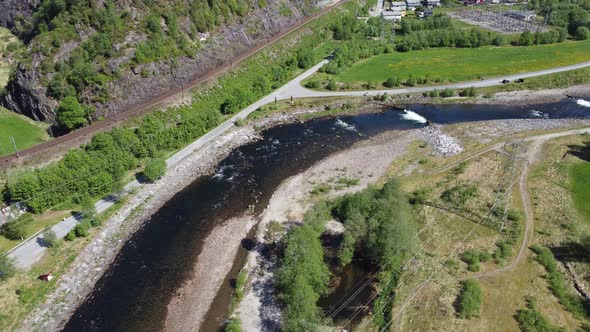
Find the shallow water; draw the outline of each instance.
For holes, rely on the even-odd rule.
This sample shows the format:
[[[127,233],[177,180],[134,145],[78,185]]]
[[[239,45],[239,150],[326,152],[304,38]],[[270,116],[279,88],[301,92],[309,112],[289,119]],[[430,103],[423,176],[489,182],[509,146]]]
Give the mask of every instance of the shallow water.
[[[396,110],[381,113],[344,116],[337,119],[315,119],[302,124],[283,125],[264,131],[262,140],[239,147],[220,163],[214,175],[199,178],[171,199],[138,230],[124,246],[113,264],[99,280],[90,296],[79,306],[62,331],[157,331],[162,329],[166,314],[166,307],[174,293],[191,274],[203,240],[211,229],[221,221],[241,214],[252,204],[258,213],[266,206],[271,195],[283,180],[303,171],[319,160],[356,142],[389,130],[400,130],[424,127],[428,125]],[[590,117],[590,108],[578,104],[576,100],[567,99],[562,102],[531,107],[516,107],[488,105],[406,105],[407,109],[434,123],[451,123],[497,119],[526,118],[538,118],[538,112],[548,114],[549,118],[580,117]],[[228,295],[216,297],[210,317],[224,316],[230,299]],[[203,330],[208,331],[217,330],[224,321],[220,320],[204,325]],[[228,289],[230,284],[224,284],[224,290]]]

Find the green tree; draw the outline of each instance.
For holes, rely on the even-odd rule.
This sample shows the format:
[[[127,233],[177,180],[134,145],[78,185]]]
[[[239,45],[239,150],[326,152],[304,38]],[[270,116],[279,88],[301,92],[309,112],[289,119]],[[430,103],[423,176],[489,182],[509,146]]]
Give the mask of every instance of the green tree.
[[[155,181],[160,178],[165,174],[166,170],[166,163],[164,159],[158,158],[152,158],[147,164],[144,170],[143,174],[147,180],[151,182]]]
[[[0,256],[0,281],[4,281],[9,278],[13,276],[15,274],[16,270],[11,259],[7,256],[2,255],[4,256]]]
[[[1,229],[2,233],[7,239],[15,241],[19,240],[23,240],[26,236],[26,226],[34,221],[30,213],[25,213],[15,220],[7,223],[3,225]]]
[[[522,32],[519,38],[519,45],[524,46],[528,46],[533,45],[534,41],[534,36],[530,31],[526,30],[527,31]]]
[[[589,37],[590,39],[590,30],[589,28],[584,26],[581,26],[576,29],[576,31],[575,36],[577,40],[587,40]]]
[[[78,128],[87,124],[88,122],[86,118],[88,114],[88,112],[86,108],[80,104],[76,98],[72,96],[66,96],[61,102],[56,111],[58,123],[63,127],[69,130],[72,130]]]

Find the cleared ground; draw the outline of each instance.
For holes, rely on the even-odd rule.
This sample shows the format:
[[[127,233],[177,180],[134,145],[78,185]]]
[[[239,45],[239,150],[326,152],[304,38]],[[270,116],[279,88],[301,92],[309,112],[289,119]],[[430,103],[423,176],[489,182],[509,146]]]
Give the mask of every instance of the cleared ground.
[[[455,82],[538,70],[577,63],[587,61],[590,50],[590,41],[583,42],[565,42],[560,44],[523,47],[486,47],[470,49],[450,48],[435,48],[404,53],[397,52],[379,55],[353,65],[350,69],[336,76],[337,81],[348,82],[383,82],[394,75],[404,81],[411,75],[415,77],[427,77],[431,80],[443,82]]]

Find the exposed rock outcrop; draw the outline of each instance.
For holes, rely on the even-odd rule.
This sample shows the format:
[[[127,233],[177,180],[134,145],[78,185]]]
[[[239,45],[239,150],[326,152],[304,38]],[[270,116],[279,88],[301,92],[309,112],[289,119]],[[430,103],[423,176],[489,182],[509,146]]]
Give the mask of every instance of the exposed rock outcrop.
[[[36,7],[39,3],[39,0],[2,0],[0,3],[0,26],[11,29],[13,29],[18,18],[26,18],[30,16],[33,12]]]
[[[38,86],[38,78],[33,71],[26,70],[24,65],[19,65],[14,75],[14,79],[10,80],[6,89],[7,93],[2,102],[3,106],[13,111],[27,116],[35,120],[40,121],[48,120],[54,123],[54,110],[57,105],[56,101],[46,96],[46,88]]]
[[[96,109],[92,116],[96,119],[139,106],[166,94],[172,90],[180,90],[213,68],[217,67],[255,47],[313,13],[316,1],[296,0],[283,1],[269,0],[264,8],[254,8],[244,17],[232,19],[208,34],[199,33],[195,38],[200,40],[201,46],[192,57],[181,56],[173,60],[161,61],[137,65],[133,61],[137,46],[150,37],[137,28],[132,28],[123,40],[113,45],[114,55],[106,60],[106,64],[100,66],[100,70],[115,77],[105,86],[109,100],[94,97],[99,91],[85,91],[81,98]],[[44,120],[55,123],[55,109],[59,102],[47,95],[47,87],[53,76],[52,71],[42,70],[42,64],[49,60],[41,51],[34,52],[37,47],[34,40],[29,47],[33,59],[32,63],[20,66],[6,88],[6,95],[0,100],[0,104],[11,110],[25,115],[37,120]],[[89,27],[76,25],[77,40],[62,43],[50,58],[56,64],[67,60],[76,48],[80,47],[80,42],[86,39],[93,34]],[[145,13],[136,13],[133,7],[126,6],[123,10],[127,11],[136,26],[143,25]],[[186,27],[192,24],[188,18],[181,17],[179,12],[178,26],[188,35],[195,33]],[[162,30],[167,31],[166,23],[162,21]],[[284,10],[287,5],[289,10]]]

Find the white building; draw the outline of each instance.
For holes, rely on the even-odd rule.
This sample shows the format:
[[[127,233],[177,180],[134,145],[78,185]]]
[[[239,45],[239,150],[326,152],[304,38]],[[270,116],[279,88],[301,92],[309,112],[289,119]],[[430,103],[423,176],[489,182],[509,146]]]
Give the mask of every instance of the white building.
[[[405,1],[407,9],[412,11],[417,10],[415,9],[422,6],[422,5],[421,1],[417,0],[407,0]]]
[[[535,20],[536,16],[537,15],[533,12],[529,11],[509,11],[504,14],[504,15],[512,18],[524,21],[531,21]]]
[[[393,9],[395,10],[387,10],[382,12],[382,17],[387,20],[396,21],[397,21],[401,20],[402,16],[402,11],[398,9]]]
[[[405,2],[399,1],[397,2],[391,2],[391,9],[394,10],[394,9],[407,10],[407,7]]]

